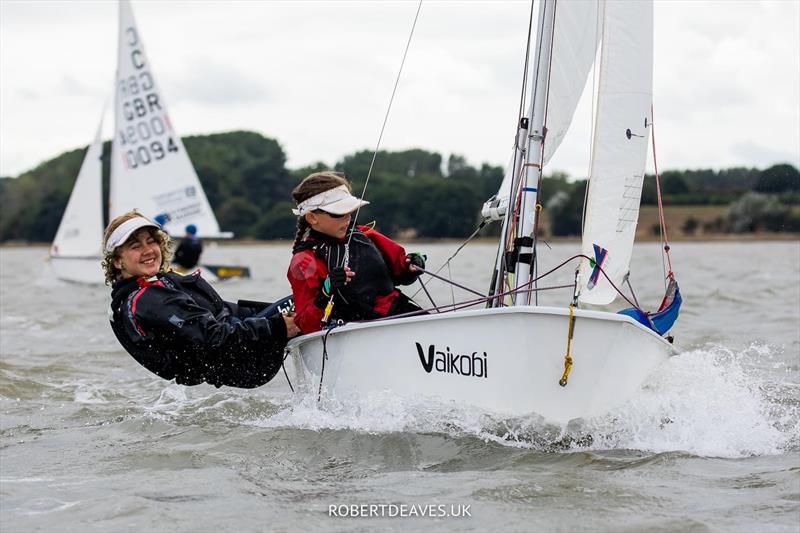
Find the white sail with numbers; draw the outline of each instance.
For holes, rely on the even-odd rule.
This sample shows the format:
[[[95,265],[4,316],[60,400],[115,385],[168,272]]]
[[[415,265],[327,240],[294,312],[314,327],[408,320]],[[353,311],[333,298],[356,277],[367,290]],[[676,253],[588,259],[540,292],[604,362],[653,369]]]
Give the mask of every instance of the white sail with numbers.
[[[128,0],[120,0],[118,64],[115,88],[115,128],[112,146],[110,201],[109,211],[112,218],[134,208],[138,209],[148,217],[165,220],[164,229],[173,235],[182,235],[187,224],[195,224],[200,237],[231,237],[230,233],[221,233],[217,221],[182,142],[174,129],[167,112],[163,96],[157,85]]]
[[[632,2],[625,0],[605,0],[602,37],[603,42],[592,158],[583,232],[582,253],[597,260],[613,283],[619,287],[628,273],[637,223],[650,133],[653,75],[653,6],[651,2]],[[580,274],[580,302],[604,306],[617,298],[617,289],[591,264],[582,262]]]

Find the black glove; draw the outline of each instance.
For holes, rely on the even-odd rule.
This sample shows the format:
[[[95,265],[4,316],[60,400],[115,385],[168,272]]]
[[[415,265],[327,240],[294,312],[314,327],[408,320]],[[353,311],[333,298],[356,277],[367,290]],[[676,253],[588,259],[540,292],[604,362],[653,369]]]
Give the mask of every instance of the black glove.
[[[344,267],[336,267],[330,271],[328,275],[325,279],[322,286],[322,293],[329,298],[333,290],[344,287],[347,280],[347,276]]]
[[[410,267],[412,265],[421,269],[425,269],[425,265],[426,255],[414,252],[406,255],[406,259]],[[418,270],[413,273],[418,274],[422,273]]]

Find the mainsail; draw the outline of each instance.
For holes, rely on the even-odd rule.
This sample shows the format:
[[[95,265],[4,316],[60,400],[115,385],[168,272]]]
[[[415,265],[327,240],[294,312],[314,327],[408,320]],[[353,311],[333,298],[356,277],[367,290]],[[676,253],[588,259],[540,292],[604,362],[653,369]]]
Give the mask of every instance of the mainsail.
[[[583,232],[582,253],[595,259],[595,264],[582,262],[579,277],[580,302],[599,305],[608,304],[616,298],[617,292],[595,266],[599,264],[615,285],[619,286],[628,273],[637,223],[649,140],[653,77],[653,8],[651,2],[632,2],[624,0],[606,0],[604,7],[603,41],[592,159]]]
[[[504,219],[490,292],[495,294],[501,291],[504,284],[505,274],[514,265],[507,265],[503,258],[506,251],[513,248],[515,257],[534,256],[529,240],[534,230],[533,208],[539,203],[537,182],[542,168],[557,150],[569,128],[595,58],[600,37],[597,2],[554,1],[541,4],[536,41],[537,45],[532,76],[531,99],[525,120],[520,120],[511,160],[497,194],[484,204],[481,215],[488,220]],[[517,285],[524,284],[528,278],[530,265],[523,263],[516,270]],[[505,215],[509,211],[514,211],[520,222],[513,241],[509,229],[512,218]],[[516,303],[527,304],[529,300],[527,296]]]
[[[94,141],[87,150],[50,251],[50,257],[79,258],[100,257],[103,228],[102,191],[102,130],[103,122],[102,115]]]
[[[599,2],[560,1],[555,4],[555,24],[553,36],[552,63],[549,82],[546,125],[547,132],[544,144],[543,164],[547,164],[560,145],[569,128],[582,93],[586,84],[590,69],[595,60],[600,34],[598,11]]]
[[[609,303],[618,295],[613,285],[619,285],[628,272],[638,217],[650,129],[649,120],[652,97],[653,19],[652,2],[633,2],[625,0],[603,0],[596,2],[554,0],[540,4],[539,28],[528,123],[521,122],[512,161],[497,195],[485,204],[482,213],[485,219],[500,219],[512,210],[519,221],[514,236],[505,230],[512,219],[506,215],[492,288],[493,293],[499,292],[504,272],[514,267],[502,261],[504,251],[511,250],[511,258],[517,257],[516,286],[523,286],[529,278],[529,263],[536,260],[534,210],[540,202],[537,180],[544,166],[559,147],[570,125],[590,70],[596,59],[598,46],[603,43],[598,69],[595,124],[583,236],[582,253],[594,260],[582,263],[579,281],[580,302],[601,305]],[[611,283],[601,273],[600,268],[609,276]]]
[[[182,235],[187,224],[195,224],[201,237],[228,237],[232,235],[222,233],[182,142],[174,130],[167,113],[165,103],[156,83],[128,0],[120,0],[118,67],[115,88],[115,132],[112,147],[110,198],[110,218],[115,217],[135,207],[151,218],[158,217],[166,221],[163,228],[173,235]]]
[[[554,26],[552,30],[552,51],[547,108],[547,133],[544,145],[543,163],[546,164],[557,150],[568,130],[586,83],[590,69],[595,60],[600,34],[598,23],[598,2],[585,2],[564,1],[555,3]],[[503,213],[508,203],[515,174],[519,172],[518,161],[512,153],[511,162],[507,168],[502,182],[497,194],[492,200],[495,208],[502,205],[500,209]],[[515,144],[521,148],[525,141],[518,136]],[[527,116],[532,116],[534,102],[530,102]],[[489,210],[492,206],[488,202],[483,216],[489,217]]]

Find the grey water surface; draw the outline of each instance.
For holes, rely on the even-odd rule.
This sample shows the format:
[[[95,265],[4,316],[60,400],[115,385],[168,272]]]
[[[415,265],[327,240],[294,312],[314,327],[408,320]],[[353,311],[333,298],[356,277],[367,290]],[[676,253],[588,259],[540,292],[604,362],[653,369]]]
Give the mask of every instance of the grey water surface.
[[[559,427],[543,425],[535,418],[499,418],[470,408],[424,400],[402,402],[388,394],[363,398],[357,405],[317,404],[315,398],[293,396],[284,375],[256,390],[180,386],[155,377],[136,364],[117,343],[107,323],[108,287],[75,285],[51,278],[45,248],[5,248],[0,250],[0,531],[438,531],[800,531],[800,242],[786,242],[675,243],[671,259],[686,301],[673,333],[680,353],[657,370],[634,397],[607,415]],[[210,247],[206,261],[250,265],[254,278],[217,284],[225,298],[274,299],[289,293],[284,273],[291,255],[287,244]],[[642,306],[657,307],[663,294],[663,265],[659,244],[641,244],[635,250],[631,279]],[[495,246],[478,242],[467,247],[440,273],[482,292],[488,283]],[[417,243],[408,248],[427,252],[429,268],[436,269],[456,249],[453,243]],[[544,249],[540,273],[577,252],[577,245],[564,243]],[[437,305],[468,299],[467,294],[436,281],[429,287]],[[570,291],[542,291],[539,303],[566,305]],[[571,283],[572,265],[541,281],[543,286]],[[415,298],[429,305],[423,292]]]

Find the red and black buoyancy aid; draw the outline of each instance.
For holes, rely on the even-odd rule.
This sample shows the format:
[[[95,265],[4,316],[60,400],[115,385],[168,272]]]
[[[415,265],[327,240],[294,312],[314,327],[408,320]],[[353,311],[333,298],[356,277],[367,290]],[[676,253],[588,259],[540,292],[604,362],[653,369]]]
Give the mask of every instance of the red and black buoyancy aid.
[[[376,297],[387,295],[396,289],[389,268],[377,247],[360,229],[356,228],[342,241],[313,230],[306,239],[302,241],[293,249],[293,253],[311,249],[317,259],[323,262],[329,272],[334,268],[346,266],[358,274],[353,280],[342,288],[335,290],[334,305],[332,319],[346,321],[370,320],[384,316],[374,311]],[[319,307],[324,307],[328,300],[318,302]]]

